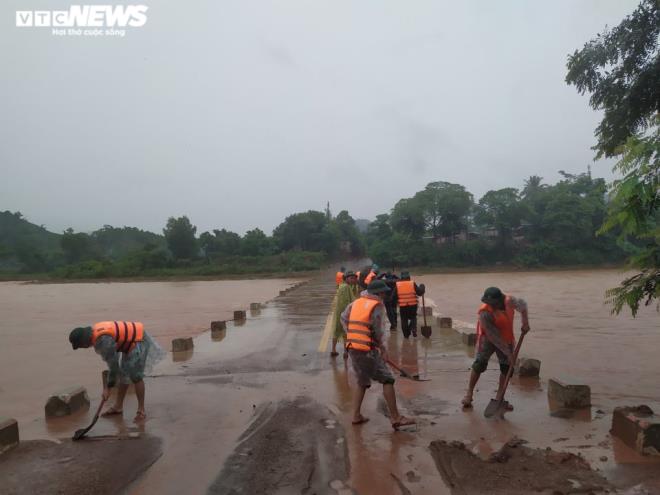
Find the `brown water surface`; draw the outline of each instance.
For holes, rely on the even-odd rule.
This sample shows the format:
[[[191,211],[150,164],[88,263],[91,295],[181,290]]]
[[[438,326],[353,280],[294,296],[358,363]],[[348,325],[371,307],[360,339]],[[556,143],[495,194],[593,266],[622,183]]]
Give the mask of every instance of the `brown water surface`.
[[[660,400],[660,315],[654,306],[641,308],[635,319],[627,309],[617,316],[610,315],[610,307],[604,303],[604,293],[607,288],[615,287],[626,276],[621,270],[576,270],[576,271],[425,275],[416,277],[417,282],[427,284],[428,292],[440,312],[454,318],[456,325],[474,325],[481,295],[486,287],[498,285],[505,293],[524,298],[528,304],[532,331],[524,341],[521,351],[522,356],[536,357],[542,361],[542,377],[547,378],[554,376],[572,376],[590,386],[596,398],[623,399],[633,404]],[[516,327],[520,327],[520,320],[517,316]]]
[[[276,296],[280,290],[293,284],[296,280],[282,279],[258,280],[145,282],[47,284],[35,284],[16,282],[0,282],[0,334],[2,341],[0,348],[0,417],[14,417],[20,422],[43,416],[43,407],[49,395],[71,385],[85,385],[93,398],[99,395],[99,372],[105,366],[93,350],[72,350],[68,342],[68,333],[72,328],[107,320],[130,320],[143,322],[147,331],[168,351],[172,338],[197,334],[209,328],[210,321],[232,319],[234,309],[248,309],[250,302],[264,302]]]

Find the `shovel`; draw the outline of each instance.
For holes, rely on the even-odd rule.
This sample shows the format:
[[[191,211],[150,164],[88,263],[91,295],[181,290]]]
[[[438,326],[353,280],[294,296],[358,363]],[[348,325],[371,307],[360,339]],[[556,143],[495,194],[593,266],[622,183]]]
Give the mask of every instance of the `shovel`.
[[[424,295],[422,295],[423,317],[424,324],[421,328],[421,332],[422,336],[429,339],[432,333],[432,327],[427,325],[426,316],[426,309]]]
[[[519,340],[514,351],[507,375],[501,391],[497,395],[495,399],[491,399],[484,412],[485,418],[490,418],[497,415],[499,418],[503,418],[506,409],[505,405],[504,396],[517,361],[518,354],[522,344],[525,333],[521,333]]]
[[[98,419],[103,406],[105,402],[105,399],[102,399],[97,410],[95,415],[91,423],[88,427],[82,429],[78,429],[74,434],[72,439],[75,441],[82,439],[91,429],[96,423]]]
[[[419,374],[412,375],[401,368],[391,361],[392,360],[387,359],[386,362],[396,370],[400,373],[400,375],[406,378],[416,381],[430,381],[430,379],[421,379],[419,375]]]

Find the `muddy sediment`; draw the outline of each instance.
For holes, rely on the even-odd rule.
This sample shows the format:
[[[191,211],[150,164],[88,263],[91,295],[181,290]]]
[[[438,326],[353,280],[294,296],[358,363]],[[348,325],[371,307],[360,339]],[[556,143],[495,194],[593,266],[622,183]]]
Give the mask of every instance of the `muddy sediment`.
[[[208,494],[255,494],[292,493],[308,494],[319,493],[339,493],[341,489],[345,489],[349,471],[348,455],[343,429],[329,410],[306,397],[300,397],[295,400],[269,404],[259,411],[253,423],[242,436],[236,449],[228,459],[219,475],[209,488]]]
[[[137,438],[117,437],[87,439],[76,442],[69,440],[58,442],[39,440],[21,442],[19,446],[4,454],[0,463],[0,493],[10,495],[59,494],[94,495],[114,494],[122,492],[157,460],[162,454],[161,440],[156,437],[143,435]]]
[[[533,449],[524,445],[522,440],[512,439],[484,460],[468,449],[465,444],[459,441],[435,441],[430,443],[430,450],[439,471],[450,488],[453,495],[480,495],[486,493],[497,495],[551,494],[556,495],[584,493],[604,493],[613,491],[613,486],[603,477],[592,469],[582,457],[575,454],[548,449]]]

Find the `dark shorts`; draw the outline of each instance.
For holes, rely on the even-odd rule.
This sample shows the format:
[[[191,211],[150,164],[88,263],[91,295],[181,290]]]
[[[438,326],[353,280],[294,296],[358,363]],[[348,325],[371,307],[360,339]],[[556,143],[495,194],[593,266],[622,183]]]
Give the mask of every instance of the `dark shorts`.
[[[505,374],[508,372],[509,366],[508,360],[505,354],[487,339],[486,337],[482,336],[479,340],[478,347],[476,351],[475,360],[471,368],[478,373],[486,371],[488,363],[494,352],[497,355],[501,372]],[[509,343],[510,350],[513,352],[513,345]]]
[[[395,379],[388,366],[378,351],[373,351],[367,352],[349,349],[349,353],[353,368],[357,376],[358,385],[367,388],[371,386],[371,379],[382,384],[395,384]]]

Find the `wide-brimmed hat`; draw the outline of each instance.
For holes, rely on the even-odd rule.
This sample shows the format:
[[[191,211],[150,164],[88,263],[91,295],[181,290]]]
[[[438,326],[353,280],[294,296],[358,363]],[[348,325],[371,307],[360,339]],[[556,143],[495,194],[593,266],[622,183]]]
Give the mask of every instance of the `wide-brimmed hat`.
[[[409,279],[410,277],[410,272],[408,271],[403,271],[402,270],[400,279]]]
[[[346,279],[350,277],[355,277],[356,275],[357,274],[353,271],[349,270],[344,273],[344,279]]]
[[[377,294],[387,292],[391,290],[384,281],[380,280],[375,280],[370,283],[367,287],[367,292],[370,294]]]
[[[500,304],[504,300],[505,296],[502,292],[498,287],[490,287],[485,290],[481,300],[483,303],[492,305],[496,304]]]

